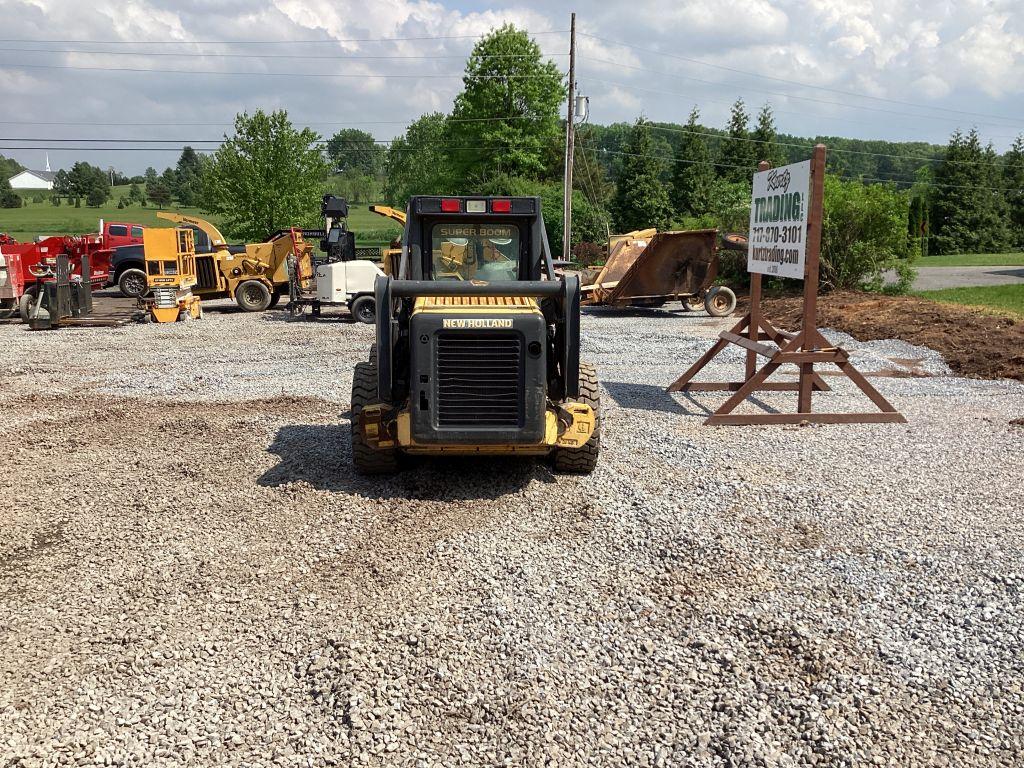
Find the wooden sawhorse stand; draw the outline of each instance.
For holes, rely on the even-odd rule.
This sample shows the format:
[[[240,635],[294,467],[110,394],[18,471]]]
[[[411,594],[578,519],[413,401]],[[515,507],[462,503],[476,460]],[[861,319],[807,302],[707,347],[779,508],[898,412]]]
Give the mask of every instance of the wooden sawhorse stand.
[[[850,362],[848,353],[840,347],[832,346],[817,329],[817,299],[825,160],[825,146],[820,144],[815,147],[811,169],[811,186],[804,291],[802,331],[792,334],[776,329],[761,313],[762,274],[751,272],[751,309],[732,329],[720,333],[719,341],[668,388],[670,392],[731,391],[733,395],[703,423],[707,425],[734,425],[824,423],[905,423],[906,419],[882,396]],[[812,409],[812,392],[831,389],[814,370],[815,363],[835,364],[880,409],[877,413],[815,413]],[[746,349],[745,377],[740,382],[693,382],[692,378],[731,343]],[[797,413],[734,414],[734,409],[756,391],[798,391]],[[768,377],[786,363],[799,365],[798,382],[767,382]],[[758,355],[769,359],[759,370],[756,359]],[[761,163],[759,170],[767,170],[767,163]],[[763,341],[773,342],[777,348],[766,345]]]

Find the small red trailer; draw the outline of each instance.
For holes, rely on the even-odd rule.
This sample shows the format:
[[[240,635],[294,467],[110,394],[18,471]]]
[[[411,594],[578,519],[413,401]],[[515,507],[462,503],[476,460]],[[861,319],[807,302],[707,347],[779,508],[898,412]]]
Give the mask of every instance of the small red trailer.
[[[58,255],[68,255],[72,279],[81,279],[81,256],[89,255],[90,281],[94,289],[101,287],[108,281],[110,261],[114,247],[141,242],[143,228],[139,225],[100,221],[100,234],[73,236],[53,236],[34,243],[16,243],[10,237],[0,242],[0,318],[7,318],[19,311],[24,322],[28,320],[30,307],[38,296],[42,283],[52,281]]]

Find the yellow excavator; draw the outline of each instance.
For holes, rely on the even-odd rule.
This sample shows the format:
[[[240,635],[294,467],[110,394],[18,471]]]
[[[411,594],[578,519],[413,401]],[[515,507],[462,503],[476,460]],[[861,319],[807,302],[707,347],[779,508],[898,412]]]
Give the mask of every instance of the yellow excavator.
[[[279,232],[266,242],[241,245],[229,245],[217,227],[207,220],[174,212],[161,212],[157,216],[193,231],[195,236],[197,281],[194,292],[203,299],[222,298],[233,298],[242,310],[253,312],[275,307],[282,296],[287,294],[289,284],[288,257],[293,254],[300,261],[304,254],[312,255],[313,245],[305,242],[298,230],[290,230]]]

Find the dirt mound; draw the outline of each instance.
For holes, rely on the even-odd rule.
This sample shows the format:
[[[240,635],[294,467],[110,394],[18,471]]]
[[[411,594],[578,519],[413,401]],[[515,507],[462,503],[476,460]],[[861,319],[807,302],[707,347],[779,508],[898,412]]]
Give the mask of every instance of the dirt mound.
[[[833,328],[849,334],[862,341],[893,338],[928,347],[941,353],[953,371],[960,376],[989,379],[1009,378],[1024,382],[1024,321],[971,308],[902,296],[895,297],[869,293],[843,291],[820,296],[818,303],[818,326]],[[802,296],[764,298],[762,304],[766,317],[783,329],[794,330],[801,326]]]

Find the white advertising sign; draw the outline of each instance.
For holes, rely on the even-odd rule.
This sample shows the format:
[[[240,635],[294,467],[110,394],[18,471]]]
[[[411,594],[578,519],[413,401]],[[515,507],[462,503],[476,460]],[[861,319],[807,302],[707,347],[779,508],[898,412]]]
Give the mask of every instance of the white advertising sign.
[[[748,272],[803,280],[804,272],[809,202],[810,160],[754,174],[748,245]]]

